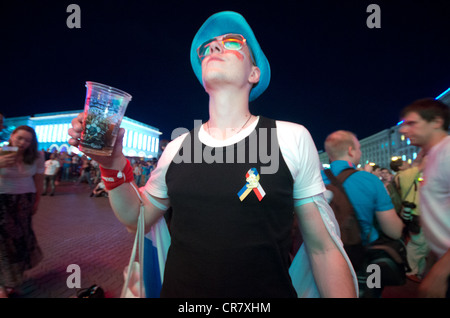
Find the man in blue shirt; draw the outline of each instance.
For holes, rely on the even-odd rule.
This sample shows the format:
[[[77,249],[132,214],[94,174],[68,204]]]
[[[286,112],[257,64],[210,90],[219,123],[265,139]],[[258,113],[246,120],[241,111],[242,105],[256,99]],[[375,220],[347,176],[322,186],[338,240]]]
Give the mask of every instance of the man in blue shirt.
[[[362,232],[361,237],[364,246],[378,239],[379,235],[374,223],[376,223],[383,233],[394,239],[399,239],[402,233],[403,223],[396,213],[388,193],[385,188],[382,182],[374,175],[365,171],[361,171],[351,175],[343,184],[343,186],[355,211]],[[348,131],[339,130],[329,135],[325,142],[325,149],[331,161],[331,172],[336,176],[342,171],[347,168],[355,168],[360,161],[361,155],[360,143],[354,134]],[[322,170],[322,176],[325,184],[329,184],[330,181]]]

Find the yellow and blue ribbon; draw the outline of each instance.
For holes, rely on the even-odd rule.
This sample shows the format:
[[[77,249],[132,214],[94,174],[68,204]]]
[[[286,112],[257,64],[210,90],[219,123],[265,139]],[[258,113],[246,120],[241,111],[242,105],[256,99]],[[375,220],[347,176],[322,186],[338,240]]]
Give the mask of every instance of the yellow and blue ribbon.
[[[253,190],[257,197],[260,202],[266,194],[259,182],[260,178],[260,176],[256,168],[251,168],[246,174],[246,183],[243,187],[238,193],[238,195],[241,201],[243,201],[252,190]]]

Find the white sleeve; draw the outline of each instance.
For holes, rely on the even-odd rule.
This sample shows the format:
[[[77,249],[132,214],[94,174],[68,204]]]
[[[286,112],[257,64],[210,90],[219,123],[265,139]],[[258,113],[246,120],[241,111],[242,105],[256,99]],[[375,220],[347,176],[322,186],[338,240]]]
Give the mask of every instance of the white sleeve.
[[[144,187],[144,189],[147,193],[159,198],[165,199],[168,198],[166,179],[166,173],[171,163],[178,152],[182,144],[188,133],[185,133],[172,141],[167,145],[159,160],[158,161],[157,166],[151,173],[151,175],[148,181]]]
[[[309,132],[304,126],[290,122],[280,121],[276,121],[278,140],[281,152],[294,180],[294,199],[301,199],[323,193],[326,189],[320,172],[321,168],[318,153],[313,140]]]
[[[305,244],[302,244],[294,258],[289,269],[289,272],[293,285],[297,292],[298,298],[316,298],[321,297],[315,282],[310,260],[305,248]],[[323,222],[327,230],[335,244],[343,256],[351,273],[353,282],[357,295],[359,294],[358,283],[358,279],[351,262],[343,247],[343,244],[340,238],[340,233],[339,226],[336,220],[334,213],[323,195],[312,196],[312,197],[305,201],[302,200],[297,202],[297,205],[301,205],[301,203],[314,202],[318,209]]]

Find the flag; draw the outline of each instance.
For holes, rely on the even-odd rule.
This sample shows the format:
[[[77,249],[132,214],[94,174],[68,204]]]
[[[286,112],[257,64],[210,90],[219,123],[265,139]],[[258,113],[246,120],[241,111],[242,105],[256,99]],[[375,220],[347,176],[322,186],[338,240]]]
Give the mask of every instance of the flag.
[[[171,240],[167,225],[163,216],[151,229],[150,232],[145,235],[144,244],[144,264],[143,279],[146,298],[159,298],[163,280],[165,263],[169,246],[170,246]]]

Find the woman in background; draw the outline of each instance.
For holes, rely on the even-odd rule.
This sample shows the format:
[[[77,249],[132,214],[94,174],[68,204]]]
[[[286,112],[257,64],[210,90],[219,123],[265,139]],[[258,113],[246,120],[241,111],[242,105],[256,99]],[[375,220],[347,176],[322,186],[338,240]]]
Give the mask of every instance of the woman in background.
[[[38,151],[38,143],[34,129],[28,126],[19,126],[12,133],[9,142],[9,146],[18,148],[17,153],[0,156],[0,298],[6,298],[12,289],[18,287],[22,284],[24,272],[33,267],[42,259],[42,254],[37,242],[32,226],[32,215],[37,211],[43,184],[44,162],[44,154]]]

